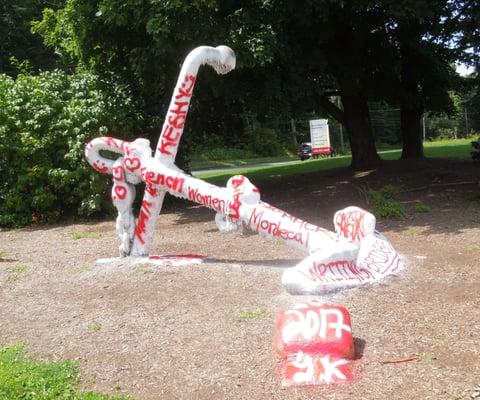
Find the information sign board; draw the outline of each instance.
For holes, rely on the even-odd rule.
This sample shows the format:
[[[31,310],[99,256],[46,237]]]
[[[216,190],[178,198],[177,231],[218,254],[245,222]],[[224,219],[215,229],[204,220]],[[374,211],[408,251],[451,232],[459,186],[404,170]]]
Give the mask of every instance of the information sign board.
[[[310,120],[310,129],[311,139],[312,153],[313,155],[320,154],[330,154],[331,150],[330,145],[329,128],[328,123],[328,119],[318,119],[316,120]]]

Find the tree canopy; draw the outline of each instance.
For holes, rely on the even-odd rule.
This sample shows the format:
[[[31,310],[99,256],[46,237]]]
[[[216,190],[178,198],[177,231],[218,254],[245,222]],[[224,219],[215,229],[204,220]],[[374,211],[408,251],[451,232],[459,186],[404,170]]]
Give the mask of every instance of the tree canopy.
[[[34,71],[51,69],[55,64],[55,57],[52,50],[44,46],[40,35],[31,34],[31,24],[33,20],[41,18],[43,9],[48,5],[51,7],[56,5],[57,1],[31,0],[26,0],[22,1],[14,0],[1,0],[0,5],[0,73],[5,73],[13,76],[17,73],[19,64],[24,63],[22,68],[26,68]]]
[[[406,0],[353,0],[348,2],[327,0],[301,0],[295,3],[284,0],[207,0],[162,2],[150,0],[67,0],[61,9],[44,9],[42,21],[35,24],[35,30],[44,36],[46,44],[55,49],[65,64],[76,64],[99,72],[112,71],[130,84],[141,103],[149,124],[147,131],[153,132],[157,128],[183,56],[193,47],[203,44],[227,44],[238,53],[238,70],[222,80],[205,71],[196,96],[193,115],[206,116],[192,124],[198,137],[216,132],[245,140],[244,113],[253,113],[258,121],[280,113],[286,118],[304,112],[324,112],[341,122],[347,130],[353,157],[353,166],[360,168],[375,164],[378,160],[369,115],[368,102],[381,101],[400,107],[405,159],[422,157],[420,119],[425,111],[452,112],[453,108],[449,93],[458,84],[453,62],[463,57],[479,33],[474,28],[474,11],[479,1],[451,0],[420,1]],[[342,106],[331,101],[332,95],[341,96]]]

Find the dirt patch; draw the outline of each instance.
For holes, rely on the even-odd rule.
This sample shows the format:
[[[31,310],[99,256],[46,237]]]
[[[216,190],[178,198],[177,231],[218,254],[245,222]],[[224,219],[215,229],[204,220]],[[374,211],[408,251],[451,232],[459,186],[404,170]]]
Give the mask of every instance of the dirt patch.
[[[306,299],[286,294],[281,287],[280,278],[284,268],[295,265],[305,256],[279,242],[267,241],[255,235],[224,235],[217,231],[210,211],[183,201],[170,202],[157,227],[154,249],[159,254],[191,253],[208,255],[212,259],[205,264],[180,267],[156,267],[126,263],[115,267],[96,264],[94,260],[116,256],[118,247],[113,221],[41,227],[0,232],[0,345],[22,340],[38,358],[53,360],[69,358],[81,360],[81,385],[86,389],[131,396],[140,399],[307,399],[312,398],[411,399],[468,399],[470,389],[480,385],[480,267],[480,186],[480,169],[475,163],[444,160],[420,164],[386,163],[381,169],[361,177],[343,169],[258,184],[264,200],[310,222],[332,229],[334,211],[348,205],[367,206],[364,192],[390,183],[400,190],[399,198],[408,210],[408,218],[400,221],[378,221],[378,227],[407,260],[407,267],[399,276],[379,284],[347,291],[328,297],[325,301],[344,305],[351,313],[353,330],[361,356],[357,363],[354,383],[327,388],[282,389],[278,372],[279,363],[273,349],[274,319],[280,309]],[[404,358],[413,354],[418,355],[419,361],[382,365],[381,361]],[[430,212],[416,214],[413,207],[420,202],[429,206]]]

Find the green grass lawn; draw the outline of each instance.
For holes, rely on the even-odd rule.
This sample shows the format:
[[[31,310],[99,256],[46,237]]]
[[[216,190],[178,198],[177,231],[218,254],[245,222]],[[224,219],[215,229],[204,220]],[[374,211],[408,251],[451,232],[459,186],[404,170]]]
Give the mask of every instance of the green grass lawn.
[[[19,344],[0,348],[0,400],[8,400],[19,399],[26,400],[54,400],[58,399],[67,400],[128,400],[124,397],[114,397],[98,394],[91,392],[82,392],[77,390],[76,387],[78,380],[78,366],[76,362],[70,361],[63,361],[51,363],[35,361],[26,355],[23,346]]]
[[[430,142],[425,143],[424,148],[425,156],[429,158],[470,158],[472,149],[471,143],[472,139],[458,139],[456,140],[449,140]],[[401,150],[396,150],[380,151],[379,153],[382,159],[389,160],[395,160],[400,158]]]
[[[253,181],[268,178],[272,178],[313,172],[350,166],[351,160],[351,156],[339,156],[332,158],[324,158],[315,160],[311,159],[303,162],[299,161],[293,164],[278,166],[263,166],[231,169],[225,172],[206,172],[201,174],[201,178],[213,183],[223,183],[227,181],[229,177],[237,174],[241,174],[246,176]],[[455,140],[451,140],[431,142],[427,142],[424,147],[426,157],[433,158],[463,158],[468,159],[472,150],[471,143],[471,139],[459,139]],[[390,150],[378,151],[382,160],[396,160],[400,158],[401,152],[400,148],[395,150]]]

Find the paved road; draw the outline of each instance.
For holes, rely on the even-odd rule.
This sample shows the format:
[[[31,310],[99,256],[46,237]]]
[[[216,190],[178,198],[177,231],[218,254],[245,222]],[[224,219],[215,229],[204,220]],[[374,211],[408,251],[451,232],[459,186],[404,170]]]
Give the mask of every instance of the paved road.
[[[293,161],[288,161],[266,162],[258,163],[246,164],[235,166],[226,167],[218,168],[213,168],[197,170],[192,171],[192,176],[200,177],[207,174],[214,173],[218,173],[227,172],[231,170],[245,169],[253,167],[266,167],[275,166],[292,165],[297,164],[303,162],[299,160],[291,160]]]

